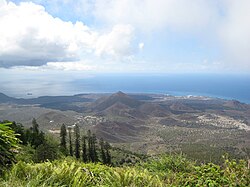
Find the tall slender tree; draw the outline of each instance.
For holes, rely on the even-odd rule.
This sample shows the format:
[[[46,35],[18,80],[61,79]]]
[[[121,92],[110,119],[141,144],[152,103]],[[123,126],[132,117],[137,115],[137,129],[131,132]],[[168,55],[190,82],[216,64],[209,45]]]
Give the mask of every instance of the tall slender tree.
[[[105,154],[104,143],[103,138],[101,138],[99,142],[101,150],[101,155],[102,161],[105,165],[107,163],[106,152]]]
[[[33,118],[32,123],[32,127],[30,129],[31,131],[29,139],[30,138],[29,142],[31,143],[32,147],[33,146],[36,148],[40,145],[46,142],[45,138],[45,134],[41,131],[39,130],[39,126],[35,119],[36,118]]]
[[[35,118],[33,118],[32,121],[32,127],[30,128],[31,132],[30,141],[31,145],[35,147],[35,148],[38,147],[38,143],[36,142],[38,142],[37,138],[38,138],[39,131],[39,127],[38,123],[37,123]]]
[[[87,147],[86,142],[87,138],[88,137],[84,136],[82,138],[82,158],[83,162],[86,162],[84,163],[88,162],[88,158]]]
[[[106,151],[106,164],[110,164],[108,165],[112,164],[110,151],[109,151],[111,147],[109,143],[107,142],[105,142],[104,147]]]
[[[93,162],[98,162],[99,161],[97,151],[97,139],[95,134],[92,134],[92,150],[93,154],[92,152],[93,156]]]
[[[72,138],[71,134],[72,128],[71,126],[68,127],[69,141],[69,148],[70,156],[73,156],[73,152],[72,143]]]
[[[80,130],[78,125],[76,124],[74,128],[75,140],[75,156],[78,160],[80,157]]]
[[[33,118],[32,121],[32,132],[36,134],[40,133],[39,132],[39,126],[35,118]]]
[[[92,137],[91,132],[89,129],[87,132],[88,146],[88,158],[89,156],[88,160],[94,162],[93,148],[92,143]]]
[[[61,151],[65,154],[67,154],[67,149],[66,140],[67,132],[65,124],[62,124],[60,132],[60,145]]]

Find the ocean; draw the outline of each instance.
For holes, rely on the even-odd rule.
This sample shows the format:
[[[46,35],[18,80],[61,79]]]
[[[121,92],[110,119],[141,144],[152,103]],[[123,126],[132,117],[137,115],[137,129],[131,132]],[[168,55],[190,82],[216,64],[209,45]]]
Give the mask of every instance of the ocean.
[[[72,88],[80,88],[76,90],[80,93],[83,89],[87,92],[96,92],[94,93],[103,92],[116,92],[119,90],[128,93],[154,93],[169,94],[178,96],[189,95],[195,95],[216,97],[220,98],[229,99],[233,99],[241,101],[241,102],[250,103],[250,76],[244,75],[200,75],[181,75],[177,74],[173,75],[129,75],[103,75],[94,77],[87,79],[81,80],[77,80],[73,81]]]
[[[71,95],[83,93],[113,93],[119,91],[127,93],[154,93],[167,94],[179,96],[190,95],[194,95],[216,97],[226,99],[230,99],[238,100],[245,103],[250,103],[250,75],[239,75],[203,74],[172,74],[168,75],[128,74],[100,74],[98,75],[93,75],[82,78],[80,77],[65,81],[60,82],[60,80],[47,81],[46,84],[36,82],[36,80],[29,80],[25,87],[22,82],[17,81],[13,84],[9,83],[9,88],[7,84],[3,87],[0,86],[0,92],[11,96],[28,98],[26,97],[35,97],[45,95]]]

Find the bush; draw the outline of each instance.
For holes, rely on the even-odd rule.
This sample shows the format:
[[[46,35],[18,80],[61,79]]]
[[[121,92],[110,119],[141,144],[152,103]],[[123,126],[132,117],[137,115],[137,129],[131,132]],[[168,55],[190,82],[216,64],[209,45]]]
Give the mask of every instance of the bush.
[[[224,164],[222,167],[212,163],[205,164],[200,166],[196,166],[194,172],[185,174],[185,176],[182,180],[182,184],[184,185],[193,186],[248,186],[250,183],[250,170],[248,169],[245,161],[241,160],[238,163],[234,160],[229,161],[231,160],[226,159]]]
[[[195,164],[195,163],[188,160],[183,155],[179,154],[175,154],[169,155],[165,154],[150,160],[149,161],[142,164],[143,169],[144,168],[146,168],[150,171],[155,172],[165,172],[163,173],[172,172],[190,172]]]
[[[71,158],[67,158],[64,160],[59,160],[52,162],[47,162],[36,164],[29,164],[22,162],[17,163],[12,169],[10,173],[7,177],[5,184],[8,185],[12,184],[14,186],[71,186],[128,186],[162,186],[160,181],[158,177],[151,174],[146,170],[141,171],[141,170],[134,168],[114,168],[99,164],[87,163],[89,164],[82,163]]]
[[[248,186],[250,182],[250,174],[245,161],[238,161],[225,159],[225,163],[221,166],[211,163],[200,165],[195,165],[195,163],[189,161],[181,155],[164,155],[158,158],[152,159],[146,162],[136,166],[124,167],[112,167],[100,164],[101,163],[91,163],[85,164],[71,157],[67,157],[64,159],[35,164],[36,163],[30,163],[18,162],[11,170],[1,182],[0,180],[0,186],[66,186],[74,187],[83,186],[110,186],[114,187],[127,186],[138,187],[151,186],[155,187],[168,186]]]
[[[0,175],[2,174],[3,170],[12,164],[15,160],[15,152],[17,152],[18,144],[20,141],[16,136],[16,135],[9,125],[12,125],[9,123],[0,123]]]

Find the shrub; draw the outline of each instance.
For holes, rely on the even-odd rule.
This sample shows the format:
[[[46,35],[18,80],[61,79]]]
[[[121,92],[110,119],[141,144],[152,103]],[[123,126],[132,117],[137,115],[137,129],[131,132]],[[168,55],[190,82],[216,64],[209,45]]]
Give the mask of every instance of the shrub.
[[[16,163],[6,176],[5,180],[0,181],[0,186],[66,186],[72,187],[85,186],[109,186],[116,187],[125,186],[135,187],[153,186],[154,187],[169,186],[248,186],[250,182],[250,174],[245,161],[225,160],[225,163],[221,166],[211,163],[199,165],[189,161],[181,155],[164,155],[160,157],[152,159],[146,162],[136,166],[118,167],[112,167],[100,164],[101,163],[83,163],[71,157],[67,157],[64,159],[35,164],[36,163],[28,163],[20,162]]]
[[[15,161],[15,157],[14,157],[16,150],[17,152],[18,144],[20,141],[16,136],[16,135],[9,125],[12,125],[9,123],[0,123],[0,175],[2,174],[3,170],[9,166]]]

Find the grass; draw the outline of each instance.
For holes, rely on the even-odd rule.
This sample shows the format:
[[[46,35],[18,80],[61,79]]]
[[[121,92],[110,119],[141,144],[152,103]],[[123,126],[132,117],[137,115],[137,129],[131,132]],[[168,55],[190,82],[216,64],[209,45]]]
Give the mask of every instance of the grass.
[[[19,162],[13,166],[11,170],[4,175],[0,180],[0,186],[37,186],[62,186],[66,187],[91,186],[110,186],[114,187],[127,186],[135,187],[136,186],[142,187],[147,186],[157,187],[164,186],[247,186],[250,182],[250,170],[247,168],[246,161],[242,160],[238,162],[224,158],[224,165],[218,165],[211,163],[198,165],[181,155],[161,155],[163,156],[153,158],[133,166],[115,167],[108,166],[97,163],[83,163],[74,159],[69,157],[51,162],[49,161],[37,164],[31,163]]]

